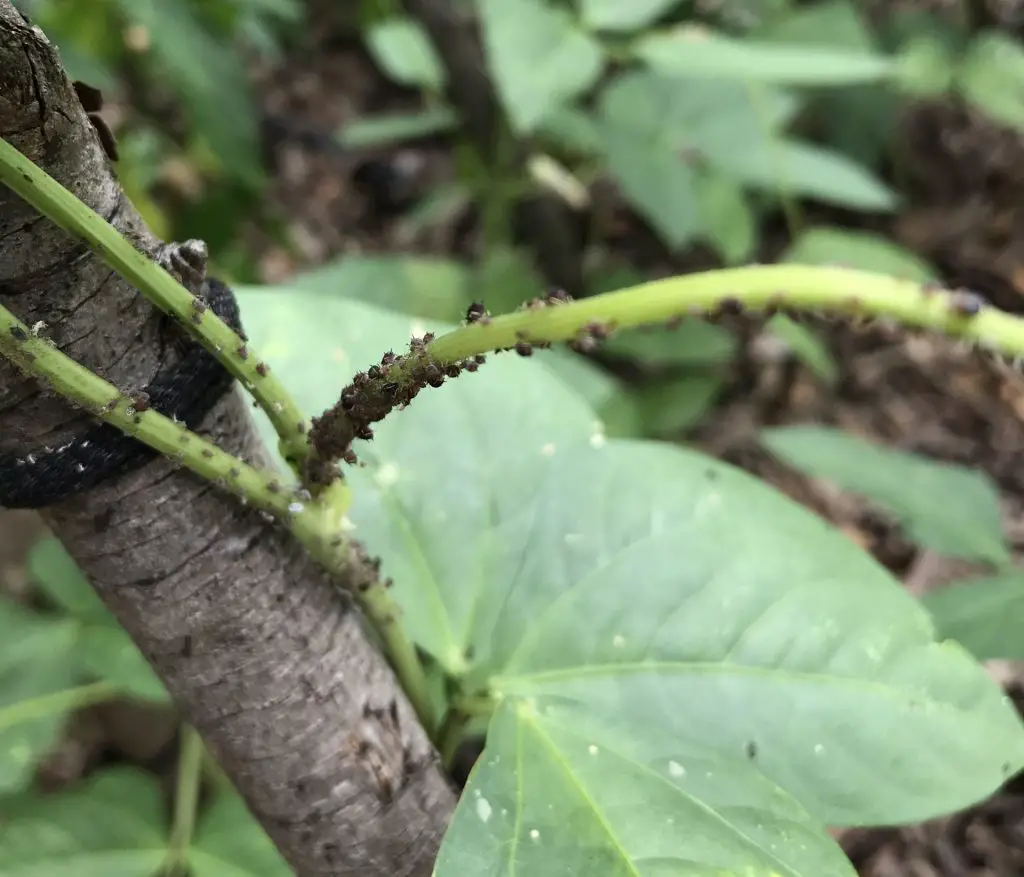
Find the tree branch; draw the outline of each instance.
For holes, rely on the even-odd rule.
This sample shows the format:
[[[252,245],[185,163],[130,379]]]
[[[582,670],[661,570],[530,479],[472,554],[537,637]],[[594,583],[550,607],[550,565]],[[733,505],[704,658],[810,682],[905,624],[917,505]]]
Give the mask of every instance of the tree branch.
[[[332,587],[288,535],[164,458],[43,511],[43,515],[167,685],[189,723],[196,728],[299,877],[428,875],[455,799],[434,752],[386,664],[374,650],[351,603]],[[160,314],[84,246],[37,213],[8,189],[0,190],[0,302],[28,324],[45,321],[50,338],[66,353],[120,388],[145,386],[175,349],[162,343]],[[51,45],[5,0],[0,0],[0,133],[151,256],[159,246],[114,180],[97,138]],[[44,446],[57,447],[90,426],[87,419],[0,360],[0,453],[28,454]],[[227,395],[204,422],[202,431],[227,451],[270,465],[239,392]]]

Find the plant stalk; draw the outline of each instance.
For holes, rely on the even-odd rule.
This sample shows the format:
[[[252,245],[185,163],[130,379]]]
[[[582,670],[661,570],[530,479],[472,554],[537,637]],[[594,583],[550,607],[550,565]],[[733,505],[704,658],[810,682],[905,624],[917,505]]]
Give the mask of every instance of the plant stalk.
[[[133,285],[160,310],[172,316],[237,378],[267,414],[279,437],[282,456],[300,474],[310,451],[305,435],[304,417],[281,383],[228,325],[209,310],[200,314],[196,307],[196,298],[161,266],[135,247],[99,215],[6,141],[0,138],[0,180],[54,223],[83,241],[110,267]]]

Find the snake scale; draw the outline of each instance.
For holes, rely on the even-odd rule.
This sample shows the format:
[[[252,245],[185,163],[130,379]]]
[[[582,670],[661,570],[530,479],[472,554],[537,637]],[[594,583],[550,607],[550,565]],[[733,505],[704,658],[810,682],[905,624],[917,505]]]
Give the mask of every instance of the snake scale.
[[[0,508],[42,508],[60,502],[110,479],[136,469],[154,459],[158,452],[115,427],[101,422],[62,446],[54,448],[40,448],[27,453],[0,453]],[[234,379],[212,354],[192,339],[183,339],[181,357],[172,365],[158,372],[153,379],[138,395],[146,397],[149,408],[181,422],[189,429],[195,429],[232,385]],[[241,319],[236,299],[230,287],[215,278],[205,278],[201,294],[209,308],[237,332],[241,333]]]

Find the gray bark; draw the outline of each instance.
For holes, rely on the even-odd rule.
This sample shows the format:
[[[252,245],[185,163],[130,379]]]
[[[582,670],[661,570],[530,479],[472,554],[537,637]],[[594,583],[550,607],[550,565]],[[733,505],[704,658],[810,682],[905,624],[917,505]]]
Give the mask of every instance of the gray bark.
[[[166,684],[186,720],[198,730],[255,815],[300,877],[428,875],[456,799],[432,748],[389,669],[368,640],[357,613],[286,534],[213,487],[160,459],[140,470],[42,512],[47,521]],[[8,190],[0,186],[0,301],[30,325],[42,319],[60,349],[122,388],[144,386],[156,372],[161,354],[157,311],[88,250]],[[8,0],[0,0],[0,134],[150,254],[159,246],[121,190],[54,51],[40,31],[27,25]],[[80,415],[0,360],[0,452],[28,453],[45,445],[54,446],[91,425]],[[239,392],[228,394],[201,429],[228,451],[258,462],[268,462]]]

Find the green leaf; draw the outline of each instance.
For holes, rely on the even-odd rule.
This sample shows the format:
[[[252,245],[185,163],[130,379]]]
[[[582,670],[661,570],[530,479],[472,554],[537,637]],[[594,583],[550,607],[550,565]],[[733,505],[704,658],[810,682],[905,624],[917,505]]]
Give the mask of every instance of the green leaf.
[[[664,239],[671,248],[679,249],[701,229],[694,175],[677,152],[644,136],[643,132],[607,125],[603,128],[602,149],[609,170],[618,182],[624,196]]]
[[[808,197],[822,202],[859,210],[885,212],[893,210],[897,202],[895,194],[871,172],[834,151],[794,140],[779,140],[770,144],[754,145],[749,149],[734,148],[727,152],[709,153],[707,157],[711,164],[741,182],[772,192],[787,192],[791,195]]]
[[[74,621],[40,616],[6,599],[0,599],[0,701],[0,712],[32,699],[60,692],[73,686],[77,669],[74,658],[77,630]],[[20,791],[27,787],[40,760],[57,741],[69,709],[65,706],[42,718],[14,723],[0,722],[0,794]]]
[[[604,423],[606,434],[610,437],[633,437],[641,434],[641,413],[638,407],[636,394],[608,371],[594,364],[586,357],[568,350],[557,348],[543,352],[543,362],[566,384],[579,394]]]
[[[537,272],[528,253],[521,249],[503,245],[488,248],[472,280],[475,298],[483,303],[491,313],[498,314],[513,311],[529,300],[538,296],[545,288],[544,280]]]
[[[164,807],[158,781],[154,776],[131,768],[116,768],[89,779],[81,786],[70,792],[46,795],[30,795],[4,802],[4,818],[0,823],[0,872],[7,877],[147,877],[156,873],[167,853]]]
[[[601,134],[600,125],[587,113],[575,107],[569,106],[562,106],[553,110],[539,127],[539,133],[566,148],[587,155],[599,153],[601,145]]]
[[[676,150],[692,150],[710,157],[722,151],[733,152],[754,148],[763,151],[762,143],[774,142],[777,131],[793,120],[800,103],[790,94],[765,86],[750,88],[742,83],[666,76],[650,71],[629,71],[617,77],[604,89],[599,101],[600,118],[608,124],[634,131]]]
[[[807,96],[813,101],[808,114],[822,140],[835,149],[868,166],[881,164],[889,139],[889,133],[898,123],[897,114],[903,111],[898,91],[888,82],[870,82],[857,85],[844,85],[822,88]],[[835,49],[872,54],[879,52],[878,28],[869,32],[861,4],[852,0],[820,0],[812,4],[793,5],[781,15],[769,18],[766,26],[749,35],[756,39],[791,45],[808,45],[831,51]],[[904,62],[898,59],[893,74],[897,78],[904,73]]]
[[[682,25],[670,30],[651,33],[638,41],[635,50],[638,57],[656,69],[670,74],[691,77],[728,78],[774,84],[808,86],[845,85],[885,80],[891,76],[895,68],[891,59],[869,52],[801,45],[784,45],[735,39],[692,25]]]
[[[529,359],[493,355],[481,370],[419,395],[415,404],[380,423],[374,442],[357,447],[367,466],[351,470],[354,533],[383,561],[410,636],[470,690],[492,691],[504,705],[438,862],[438,874],[575,873],[585,853],[589,871],[635,874],[655,858],[661,871],[764,871],[822,877],[852,874],[848,861],[810,815],[834,825],[916,820],[978,800],[1024,762],[1021,722],[982,668],[957,646],[935,645],[927,614],[881,567],[837,531],[751,476],[697,453],[655,444],[609,440],[587,405],[552,374],[541,352]],[[239,288],[248,333],[311,413],[333,402],[344,378],[431,327],[342,298],[317,300],[315,322],[299,292]]]
[[[466,287],[469,277],[466,267],[457,262],[433,257],[394,254],[382,256],[360,256],[348,255],[306,272],[291,280],[290,285],[318,296],[350,298],[415,316],[452,321],[463,318],[469,301]],[[318,301],[313,307],[319,309],[324,302]]]
[[[727,179],[773,192],[782,191],[856,209],[891,210],[896,196],[875,175],[836,152],[782,137],[780,129],[789,122],[800,105],[789,95],[766,86],[747,87],[741,83],[667,77],[648,72],[633,72],[618,77],[601,96],[599,111],[605,126],[630,132],[633,162],[642,161],[645,151],[664,156],[669,151],[679,155],[691,153]],[[636,176],[644,173],[643,168],[631,170]]]
[[[510,121],[516,132],[522,134],[534,131],[550,112],[592,86],[600,75],[603,60],[600,46],[591,36],[578,29],[567,10],[549,6],[541,0],[478,0],[488,66]]]
[[[774,129],[788,120],[797,107],[790,96],[765,88],[754,92],[737,83],[670,78],[649,72],[631,72],[618,77],[603,93],[600,102],[597,144],[629,199],[670,245],[679,246],[698,234],[708,237],[731,258],[746,247],[753,220],[734,179],[705,168],[695,172],[688,163],[695,157],[706,161],[723,151],[744,151],[774,139]]]
[[[592,872],[632,874],[657,859],[662,873],[768,873],[814,877],[852,874],[851,865],[820,827],[918,821],[986,797],[1024,764],[1024,727],[998,685],[959,646],[936,643],[927,613],[883,568],[838,531],[750,475],[693,451],[649,442],[565,443],[520,506],[495,519],[486,597],[472,617],[473,681],[485,681],[502,706],[492,723],[487,748],[467,787],[439,859],[438,875],[468,873],[486,861],[489,873],[576,874],[585,855]],[[462,589],[455,581],[445,583],[457,608]]]
[[[898,56],[899,66],[897,80],[897,85],[904,93],[917,98],[938,97],[945,95],[955,81],[956,60],[952,51],[945,41],[932,34],[923,34],[908,41],[901,49]]]
[[[336,139],[343,147],[355,150],[389,145],[446,132],[458,127],[458,116],[448,107],[434,107],[419,112],[381,115],[360,118],[348,123],[336,133]]]
[[[650,366],[695,366],[716,365],[729,361],[735,353],[737,344],[735,337],[725,328],[697,319],[687,319],[677,328],[658,326],[614,336],[601,347],[602,353],[609,356],[633,359]]]
[[[201,817],[191,846],[188,851],[188,860],[193,877],[292,877],[293,873],[239,796],[233,792],[223,791]]]
[[[500,521],[502,509],[516,505],[539,477],[539,469],[569,435],[592,434],[604,440],[603,426],[580,393],[561,381],[540,350],[531,359],[492,355],[481,369],[420,393],[415,404],[375,425],[375,439],[369,443],[357,442],[355,449],[366,466],[346,472],[356,499],[350,516],[370,551],[384,558],[384,573],[395,580],[393,595],[402,603],[409,635],[448,669],[462,668],[471,620],[489,591],[487,572],[500,548],[500,532],[492,532],[492,521]],[[384,350],[404,351],[412,334],[443,330],[445,326],[420,322],[343,299],[310,299],[297,290],[236,287],[248,335],[288,385],[302,410],[314,415],[336,402],[338,393],[355,372],[379,360]],[[458,605],[447,609],[458,591]],[[315,311],[318,319],[311,323],[308,314]]]
[[[640,745],[626,733],[591,732],[587,722],[554,707],[535,713],[519,706],[503,705],[490,727],[486,749],[474,770],[445,838],[434,870],[437,877],[471,874],[487,861],[489,874],[505,877],[526,873],[543,877],[566,874],[637,875],[695,875],[760,874],[793,877],[853,877],[855,871],[837,846],[792,799],[749,767],[724,760],[694,744],[647,735]]]
[[[786,345],[796,358],[826,385],[833,386],[838,378],[838,368],[830,352],[822,339],[809,328],[798,323],[783,314],[777,314],[768,321],[767,328]]]
[[[704,235],[727,265],[734,265],[748,261],[757,244],[757,219],[741,187],[724,175],[704,171],[696,176],[696,197]]]
[[[376,62],[386,74],[399,84],[411,87],[421,87],[434,91],[440,91],[445,87],[446,78],[443,67],[429,38],[418,22],[405,18],[393,18],[373,24],[366,34],[367,47]]]
[[[808,475],[829,480],[878,504],[899,520],[912,540],[947,556],[1006,564],[1010,556],[1003,537],[997,490],[984,473],[876,445],[834,429],[808,426],[794,426],[766,430],[761,438],[768,449],[789,465]]]
[[[584,22],[592,29],[610,31],[628,31],[637,30],[653,23],[664,14],[679,4],[679,0],[618,0],[581,0],[581,11]]]
[[[924,282],[936,278],[936,273],[932,267],[910,251],[895,244],[880,235],[871,232],[851,230],[836,227],[818,226],[805,229],[780,257],[780,261],[802,264],[815,265],[843,264],[853,268],[887,274],[900,278]]]
[[[104,621],[110,618],[108,611],[74,560],[63,547],[58,538],[46,537],[37,540],[30,550],[26,560],[26,570],[33,583],[51,600],[58,606],[78,618]]]
[[[780,14],[768,17],[763,26],[756,29],[752,34],[756,39],[784,45],[811,46],[839,48],[862,55],[875,54],[876,42],[866,25],[861,11],[852,0],[819,0],[811,5],[799,5],[789,4],[789,8]]]
[[[1000,32],[988,31],[980,34],[971,42],[956,78],[957,88],[965,99],[993,119],[1018,130],[1024,130],[1024,47],[1018,40]]]
[[[264,178],[260,157],[258,128],[246,71],[239,52],[224,40],[210,33],[195,17],[188,5],[175,0],[117,0],[117,4],[128,22],[145,28],[151,41],[149,50],[157,63],[160,76],[181,94],[188,109],[195,132],[208,143],[211,152],[226,173],[251,185],[259,185]]]
[[[29,553],[27,564],[28,572],[34,582],[44,593],[76,619],[78,639],[75,654],[83,671],[119,686],[127,695],[158,702],[169,702],[169,696],[164,686],[127,633],[102,603],[76,564],[57,539],[47,538],[38,541]]]
[[[420,235],[437,226],[456,222],[458,216],[471,205],[473,198],[470,188],[463,182],[457,179],[437,186],[429,191],[399,219],[394,228],[395,240],[410,242]]]
[[[940,636],[956,640],[969,650],[980,660],[1001,659],[1019,661],[1024,659],[1024,571],[1013,569],[993,576],[968,580],[927,592],[921,600],[931,614]]]
[[[647,382],[636,391],[637,402],[647,435],[654,437],[678,437],[697,425],[712,407],[715,399],[725,385],[723,378],[717,375],[689,375],[662,381]]]

